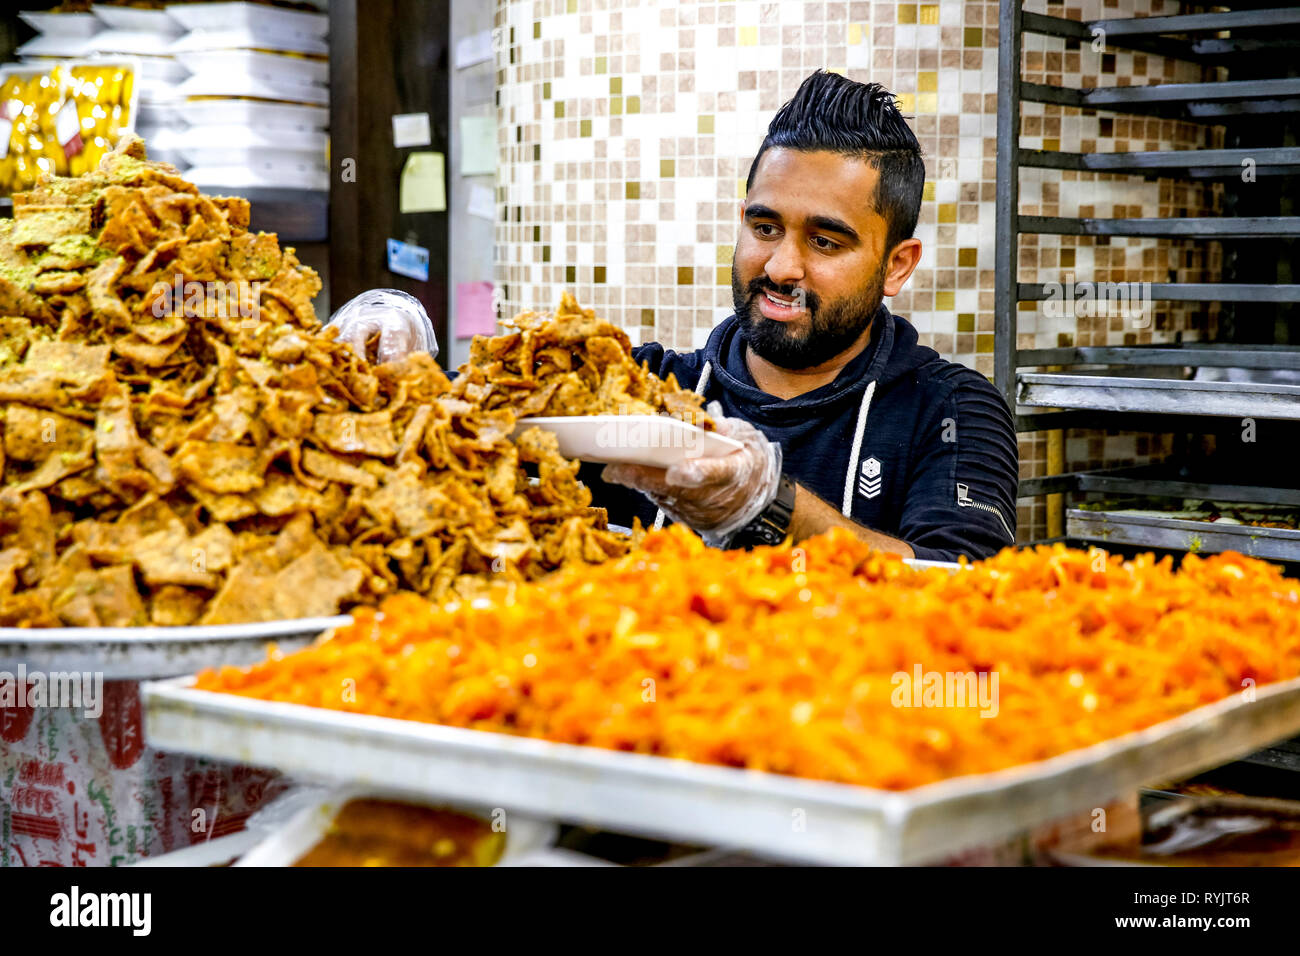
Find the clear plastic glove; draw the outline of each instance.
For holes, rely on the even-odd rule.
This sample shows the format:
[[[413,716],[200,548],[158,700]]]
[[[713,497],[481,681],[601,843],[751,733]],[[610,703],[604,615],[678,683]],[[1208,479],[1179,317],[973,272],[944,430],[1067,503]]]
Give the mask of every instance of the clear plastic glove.
[[[394,289],[373,289],[356,296],[334,313],[326,327],[338,328],[338,340],[349,344],[359,355],[382,364],[400,359],[413,352],[423,350],[437,359],[439,348],[431,321],[420,301],[408,294]],[[375,357],[367,355],[366,344],[375,333],[380,334]]]
[[[718,433],[742,442],[743,448],[724,456],[690,458],[667,469],[625,464],[610,464],[602,471],[602,479],[642,491],[669,517],[694,529],[711,545],[724,545],[732,534],[750,523],[769,506],[777,495],[782,465],[781,445],[770,441],[750,423],[741,419],[722,417],[720,405],[714,401],[707,410],[715,420]]]

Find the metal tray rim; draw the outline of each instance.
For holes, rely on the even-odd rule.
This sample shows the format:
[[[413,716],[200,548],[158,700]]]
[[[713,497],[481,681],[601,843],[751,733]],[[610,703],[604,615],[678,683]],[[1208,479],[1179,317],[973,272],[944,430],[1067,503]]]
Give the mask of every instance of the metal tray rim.
[[[1074,386],[1088,388],[1116,387],[1126,389],[1150,389],[1188,391],[1227,392],[1237,394],[1270,394],[1284,396],[1300,396],[1300,385],[1269,383],[1247,383],[1202,381],[1182,379],[1159,379],[1098,375],[1023,372],[1018,374],[1018,380],[1026,384]]]
[[[109,643],[134,644],[220,640],[239,640],[269,638],[324,631],[350,624],[354,619],[349,615],[334,616],[224,625],[180,626],[19,628],[15,627],[0,627],[0,647],[9,644],[34,645],[101,645]]]
[[[1094,511],[1074,508],[1067,511],[1067,517],[1080,521],[1103,520],[1118,524],[1137,525],[1195,532],[1222,534],[1300,541],[1300,529],[1264,528],[1245,525],[1227,524],[1182,518],[1163,518],[1145,515],[1132,515],[1119,511]]]
[[[985,773],[957,776],[906,790],[894,791],[614,750],[365,714],[357,714],[193,689],[193,675],[143,684],[142,696],[147,712],[160,702],[183,705],[192,711],[265,720],[271,718],[286,725],[320,729],[336,724],[369,735],[388,735],[466,752],[490,752],[504,750],[537,764],[557,760],[592,769],[609,769],[610,762],[647,777],[688,781],[734,789],[759,789],[784,797],[806,797],[844,809],[881,811],[900,820],[915,811],[960,798],[1042,781],[1098,763],[1102,759],[1135,753],[1146,745],[1212,723],[1230,713],[1287,695],[1300,695],[1300,677],[1256,687],[1254,702],[1235,694],[1142,729],[1041,760]],[[166,743],[170,749],[184,749],[184,744]]]

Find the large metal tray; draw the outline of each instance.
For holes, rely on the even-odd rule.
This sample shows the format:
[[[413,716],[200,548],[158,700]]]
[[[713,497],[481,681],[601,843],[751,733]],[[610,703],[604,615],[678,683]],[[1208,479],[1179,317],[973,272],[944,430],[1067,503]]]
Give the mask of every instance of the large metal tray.
[[[1199,381],[1157,378],[1140,378],[1093,374],[1021,373],[1017,377],[1018,386],[1017,403],[1022,406],[1124,412],[1141,412],[1277,419],[1300,419],[1300,385]]]
[[[195,690],[190,677],[143,685],[147,740],[152,746],[269,767],[308,777],[382,787],[414,795],[504,808],[535,816],[708,845],[734,847],[777,858],[837,864],[909,864],[938,859],[971,847],[989,844],[1047,822],[1098,807],[1151,781],[1184,777],[1300,733],[1300,678],[1260,688],[1252,702],[1235,696],[1139,732],[1033,764],[984,775],[956,778],[901,793],[381,717],[351,714]]]
[[[1248,526],[1123,511],[1097,511],[1070,509],[1067,513],[1067,537],[1146,547],[1213,553],[1230,550],[1263,559],[1300,561],[1300,530]]]
[[[352,623],[350,615],[228,625],[171,627],[29,628],[0,627],[0,670],[13,673],[20,664],[30,671],[60,672],[75,671],[102,673],[105,679],[155,679],[191,673],[206,667],[249,665],[265,659],[267,643],[273,641],[288,651],[304,647],[326,630]]]

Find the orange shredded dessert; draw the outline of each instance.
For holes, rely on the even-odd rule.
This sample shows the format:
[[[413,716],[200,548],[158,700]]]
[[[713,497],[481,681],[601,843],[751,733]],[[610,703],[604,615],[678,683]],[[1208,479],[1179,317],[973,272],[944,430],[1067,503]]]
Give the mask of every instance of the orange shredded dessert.
[[[743,552],[713,550],[677,526],[647,536],[642,549],[603,565],[562,571],[540,582],[518,586],[508,600],[438,607],[415,595],[398,594],[315,646],[247,668],[203,672],[199,689],[891,789],[1035,761],[1143,728],[1213,701],[1300,674],[1300,586],[1271,565],[1235,554],[1185,558],[1180,571],[1148,555],[1131,561],[1057,546],[1005,551],[962,572],[917,571],[837,530],[801,544]],[[970,675],[964,702],[958,696],[952,676]]]

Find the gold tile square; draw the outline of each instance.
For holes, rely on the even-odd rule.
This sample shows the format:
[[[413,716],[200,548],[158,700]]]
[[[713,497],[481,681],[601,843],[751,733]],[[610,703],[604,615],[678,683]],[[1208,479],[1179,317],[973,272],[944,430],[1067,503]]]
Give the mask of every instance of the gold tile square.
[[[906,92],[897,94],[898,106],[901,112],[905,114],[912,114],[916,112],[916,95],[909,92]]]
[[[722,286],[731,286],[731,269],[728,265],[727,267],[718,267],[716,270],[716,284]]]
[[[565,117],[565,103],[562,101],[554,101],[554,118],[561,119]]]
[[[758,26],[740,26],[738,30],[739,46],[756,46],[758,43]]]
[[[611,77],[609,81],[609,90],[611,94],[622,94],[622,77]]]
[[[957,315],[957,332],[975,332],[975,315],[971,313]]]
[[[710,114],[698,116],[697,131],[701,134],[710,134],[714,133],[714,116]]]
[[[627,97],[626,104],[626,110],[628,114],[640,114],[640,97],[635,95]]]
[[[939,291],[935,293],[935,309],[938,311],[952,311],[955,307],[955,293],[951,291]]]
[[[959,267],[977,267],[977,248],[960,248],[958,251],[958,263]]]
[[[592,134],[592,121],[589,119],[582,119],[580,122],[580,137],[590,137]]]
[[[930,92],[937,92],[937,81],[938,75],[937,71],[922,71],[918,73],[918,91],[923,93]]]
[[[640,199],[640,183],[635,181],[625,182],[625,198],[631,200]]]
[[[599,56],[595,58],[595,74],[604,74],[607,72],[608,64],[608,58],[605,56]]]
[[[923,201],[933,201],[935,198],[935,184],[932,180],[924,183],[923,188]]]
[[[730,265],[734,257],[734,245],[718,245],[716,248],[716,261],[718,265]]]
[[[983,32],[982,28],[974,27],[968,27],[964,29],[963,38],[963,46],[969,48],[979,48],[983,46]]]
[[[955,223],[957,220],[957,203],[943,203],[939,205],[939,212],[938,221],[941,223]]]
[[[897,24],[916,24],[918,17],[917,3],[899,3],[897,9]]]
[[[618,116],[623,114],[624,102],[622,96],[616,96],[610,98],[610,116]]]
[[[677,267],[677,285],[694,285],[694,271],[693,267]]]
[[[660,177],[673,177],[675,174],[675,160],[671,159],[660,159]]]
[[[919,8],[919,22],[924,25],[937,25],[939,22],[939,4],[921,4]]]
[[[938,112],[937,93],[919,93],[916,98],[916,103],[915,112],[932,114]]]

